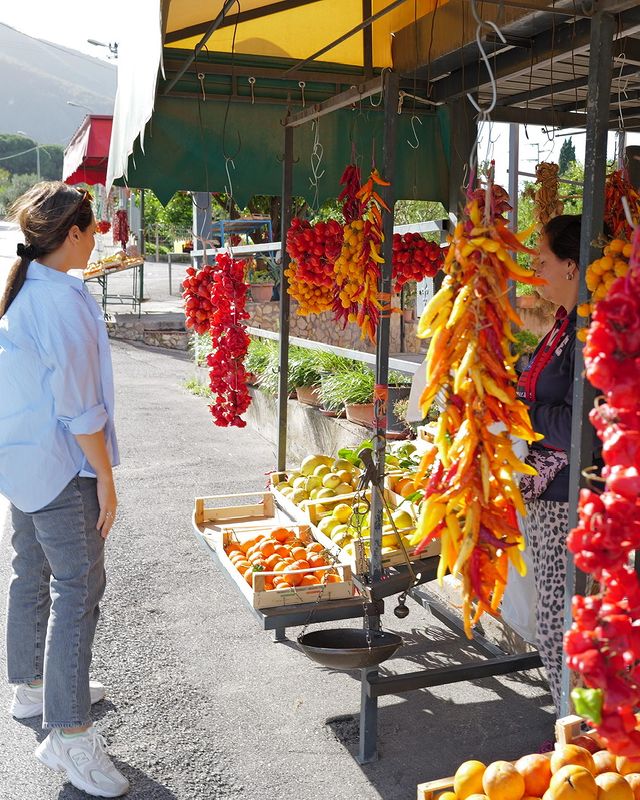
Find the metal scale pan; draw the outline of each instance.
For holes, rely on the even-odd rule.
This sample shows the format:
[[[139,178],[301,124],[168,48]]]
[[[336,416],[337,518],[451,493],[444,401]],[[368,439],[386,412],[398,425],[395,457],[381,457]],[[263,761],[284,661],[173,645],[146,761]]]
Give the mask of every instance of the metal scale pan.
[[[363,629],[338,628],[318,630],[298,636],[298,645],[308,657],[323,666],[335,669],[359,669],[375,666],[390,658],[403,643],[402,638],[394,633]]]

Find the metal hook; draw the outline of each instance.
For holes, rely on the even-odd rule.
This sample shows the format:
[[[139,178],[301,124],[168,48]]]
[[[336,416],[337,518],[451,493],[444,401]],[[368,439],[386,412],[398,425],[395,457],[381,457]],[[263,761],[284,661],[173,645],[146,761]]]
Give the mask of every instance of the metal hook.
[[[302,103],[303,109],[306,105],[305,97],[305,93],[304,91],[306,86],[306,82],[302,80],[298,82],[298,86],[299,86],[301,90]]]
[[[407,142],[412,149],[416,150],[419,148],[420,144],[415,126],[416,122],[422,126],[422,121],[419,117],[414,114],[411,118],[410,121],[411,126],[413,135],[415,139],[415,144],[410,140],[408,138]]]
[[[200,82],[203,102],[206,101],[206,96],[204,82],[205,78],[205,74],[201,72],[199,72],[198,74],[197,72],[197,77]]]
[[[255,103],[255,99],[254,88],[256,81],[255,77],[251,76],[249,77],[248,78],[248,82],[250,87],[251,97],[251,103],[253,104]]]

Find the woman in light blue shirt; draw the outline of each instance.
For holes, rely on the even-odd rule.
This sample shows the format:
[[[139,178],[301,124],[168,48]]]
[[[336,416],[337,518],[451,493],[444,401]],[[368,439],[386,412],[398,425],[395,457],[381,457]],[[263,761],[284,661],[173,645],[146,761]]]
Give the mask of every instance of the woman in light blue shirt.
[[[104,698],[104,686],[89,680],[92,646],[105,584],[104,543],[115,519],[117,504],[112,468],[120,462],[114,426],[114,386],[108,337],[100,309],[80,280],[67,274],[70,269],[85,268],[94,245],[95,222],[89,194],[58,182],[42,182],[30,189],[12,208],[11,215],[20,225],[26,241],[17,248],[18,259],[10,273],[0,305],[0,492],[11,501],[13,561],[7,615],[7,663],[9,683],[16,684],[11,712],[18,719],[43,714],[43,727],[51,732],[34,753],[41,762],[57,771],[64,771],[73,785],[94,796],[117,797],[128,791],[128,782],[113,765],[90,718],[91,704]]]

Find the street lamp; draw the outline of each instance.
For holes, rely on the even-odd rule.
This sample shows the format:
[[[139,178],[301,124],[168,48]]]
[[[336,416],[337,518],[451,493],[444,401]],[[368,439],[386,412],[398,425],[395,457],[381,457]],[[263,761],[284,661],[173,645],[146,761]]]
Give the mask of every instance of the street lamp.
[[[115,59],[117,59],[118,55],[118,42],[111,43],[107,43],[101,42],[97,40],[91,39],[87,39],[88,43],[93,45],[107,48],[109,52],[109,55]]]
[[[40,158],[40,145],[36,142],[36,151],[37,171],[37,175],[39,181],[41,177]],[[32,138],[26,132],[18,130],[17,133],[27,138]]]
[[[74,101],[69,100],[65,102],[67,103],[67,105],[83,109],[87,111],[90,115],[93,113],[91,109],[84,105],[76,102]]]

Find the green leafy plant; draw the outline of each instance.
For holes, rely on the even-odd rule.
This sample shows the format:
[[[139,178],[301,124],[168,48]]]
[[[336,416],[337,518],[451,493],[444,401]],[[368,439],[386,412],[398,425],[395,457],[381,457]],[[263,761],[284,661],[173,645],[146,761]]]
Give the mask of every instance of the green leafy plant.
[[[279,387],[279,352],[278,343],[274,341],[269,343],[270,347],[268,359],[263,371],[260,375],[258,381],[258,385],[261,390],[268,394],[277,395]],[[288,390],[291,391],[291,386]]]
[[[515,338],[516,340],[513,346],[514,354],[519,356],[533,353],[539,341],[539,337],[531,331],[527,329],[521,329],[515,333]]]
[[[276,348],[275,341],[254,337],[250,341],[247,354],[244,361],[244,365],[246,370],[259,377],[264,373],[268,366],[273,352]]]
[[[348,364],[343,365],[339,371],[323,374],[320,386],[319,395],[322,406],[329,411],[338,412],[342,410],[345,404],[366,403],[372,402],[373,397],[374,379],[373,373],[363,363],[349,360]]]
[[[289,354],[289,383],[291,388],[294,389],[305,386],[319,386],[321,379],[321,373],[319,363],[319,351],[312,350],[302,347],[291,347]]]
[[[197,378],[191,378],[184,381],[183,385],[185,389],[196,396],[203,397],[209,399],[213,397],[211,390],[208,386]]]
[[[388,379],[388,385],[395,387],[411,386],[412,382],[412,376],[407,374],[392,370],[389,372]]]

